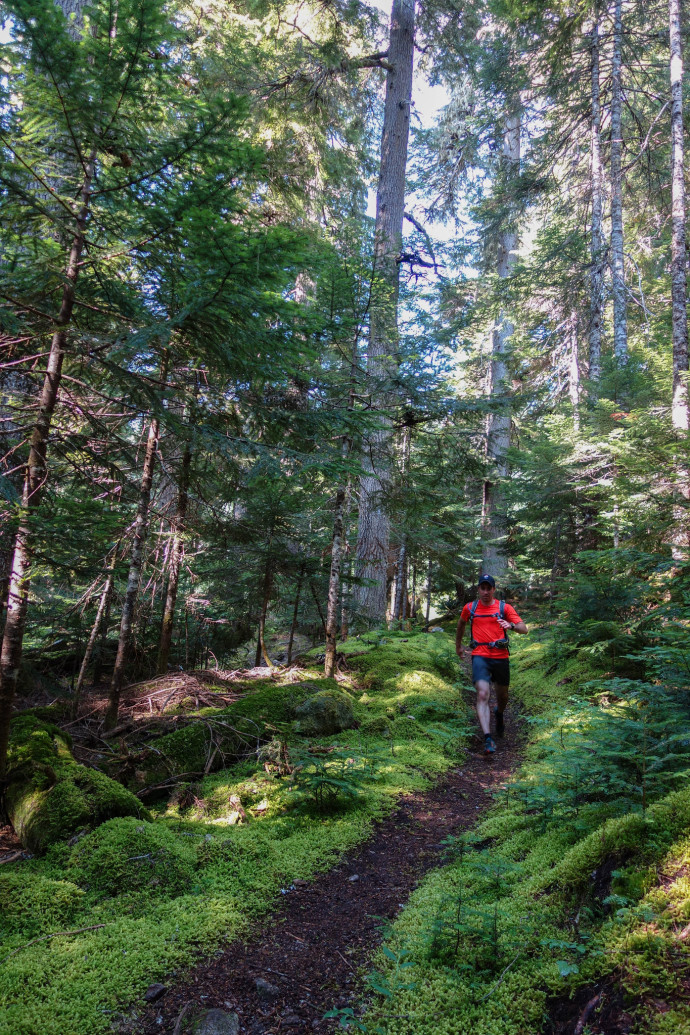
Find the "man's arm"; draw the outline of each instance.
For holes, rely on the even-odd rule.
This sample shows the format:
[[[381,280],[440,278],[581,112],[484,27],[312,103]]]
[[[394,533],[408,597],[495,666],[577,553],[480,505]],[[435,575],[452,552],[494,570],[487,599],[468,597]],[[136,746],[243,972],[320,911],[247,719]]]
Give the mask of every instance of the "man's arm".
[[[461,618],[458,622],[456,634],[456,654],[461,657],[463,652],[462,647],[462,641],[467,623]]]
[[[516,633],[528,634],[528,629],[524,621],[520,620],[519,622],[513,623],[504,619],[498,618],[497,620],[500,626],[505,630],[515,631]]]

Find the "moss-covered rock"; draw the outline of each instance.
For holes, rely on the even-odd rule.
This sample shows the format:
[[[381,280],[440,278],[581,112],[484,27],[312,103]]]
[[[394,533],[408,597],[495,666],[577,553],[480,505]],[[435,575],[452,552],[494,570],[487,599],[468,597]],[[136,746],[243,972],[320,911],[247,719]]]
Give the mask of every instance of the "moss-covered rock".
[[[0,928],[5,934],[20,931],[29,936],[70,923],[82,904],[85,892],[70,881],[49,879],[37,873],[25,872],[0,873]]]
[[[71,753],[69,737],[57,727],[41,721],[33,714],[15,717],[11,727],[7,789],[5,796],[5,806],[10,820],[23,845],[36,854],[43,854],[52,843],[69,840],[78,830],[95,827],[111,817],[126,816],[148,818],[147,811],[133,794],[101,772],[76,763]]]
[[[344,693],[333,690],[324,690],[310,697],[297,707],[296,711],[298,732],[308,736],[329,736],[353,728],[357,725],[351,700]]]
[[[136,892],[155,887],[157,894],[178,894],[188,889],[196,866],[195,847],[160,823],[143,823],[131,817],[109,820],[74,846],[69,863],[69,871],[74,880],[91,888],[115,895],[124,892]]]

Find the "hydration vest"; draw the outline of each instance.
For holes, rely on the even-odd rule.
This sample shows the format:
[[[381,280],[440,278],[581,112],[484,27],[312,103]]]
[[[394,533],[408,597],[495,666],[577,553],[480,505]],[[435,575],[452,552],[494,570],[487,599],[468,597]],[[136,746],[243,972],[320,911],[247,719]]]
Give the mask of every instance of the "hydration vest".
[[[481,645],[493,649],[505,649],[509,650],[509,640],[505,629],[503,639],[487,642],[479,642],[474,639],[472,633],[472,623],[474,618],[480,601],[478,599],[473,602],[469,617],[470,633],[470,649],[473,650]],[[504,618],[505,602],[502,600],[497,602],[500,609],[494,614],[482,615],[481,618]]]

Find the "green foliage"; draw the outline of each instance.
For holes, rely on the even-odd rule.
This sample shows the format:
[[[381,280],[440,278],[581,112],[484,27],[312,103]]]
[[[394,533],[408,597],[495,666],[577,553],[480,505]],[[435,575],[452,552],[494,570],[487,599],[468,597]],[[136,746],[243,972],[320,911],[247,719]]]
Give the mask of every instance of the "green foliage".
[[[320,811],[332,810],[344,801],[351,802],[357,799],[363,786],[377,778],[377,760],[375,756],[355,754],[341,748],[333,747],[324,752],[316,749],[292,753],[291,761],[294,766],[291,776],[290,793],[298,803],[308,803]]]

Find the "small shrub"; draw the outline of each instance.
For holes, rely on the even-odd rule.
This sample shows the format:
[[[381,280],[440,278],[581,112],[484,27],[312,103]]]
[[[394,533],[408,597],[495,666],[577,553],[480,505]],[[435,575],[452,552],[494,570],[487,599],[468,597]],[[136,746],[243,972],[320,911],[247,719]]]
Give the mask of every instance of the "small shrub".
[[[295,802],[308,804],[320,811],[327,811],[346,801],[352,801],[359,797],[360,791],[365,782],[376,777],[375,763],[373,759],[352,755],[349,751],[336,748],[324,753],[313,751],[293,754],[292,759],[294,768],[291,779],[290,792]]]

